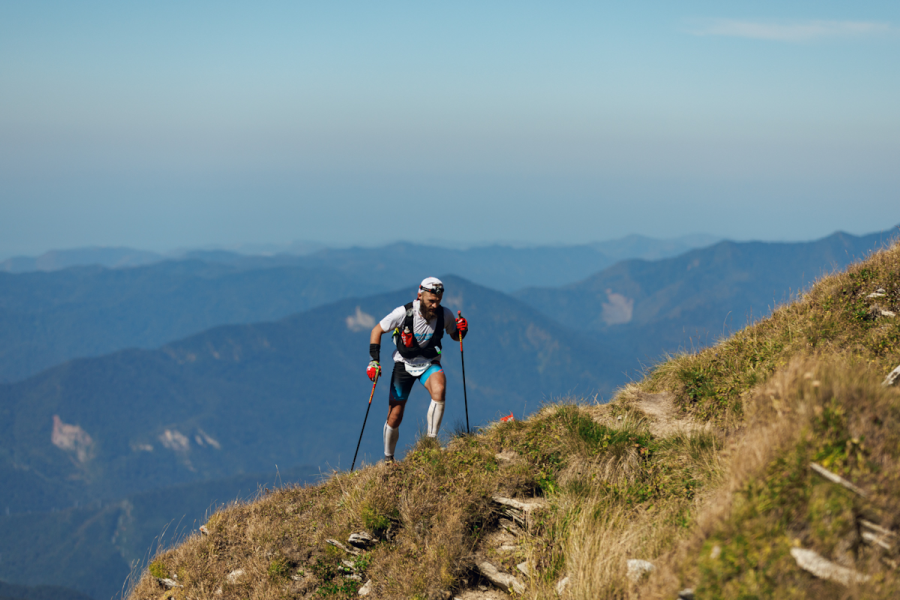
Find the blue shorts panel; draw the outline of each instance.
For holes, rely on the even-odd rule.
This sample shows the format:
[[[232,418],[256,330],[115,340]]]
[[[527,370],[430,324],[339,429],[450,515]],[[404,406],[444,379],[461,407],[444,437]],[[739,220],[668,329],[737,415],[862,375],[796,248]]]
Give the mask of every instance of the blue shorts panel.
[[[442,367],[438,364],[432,364],[419,378],[419,382],[424,386],[429,377],[433,374],[438,372],[442,372]]]
[[[392,374],[391,383],[389,393],[389,400],[399,402],[406,402],[408,398],[414,383],[417,379],[424,385],[428,378],[435,373],[442,372],[442,368],[440,364],[434,363],[420,376],[416,377],[408,373],[405,368],[404,363],[400,362],[395,362]]]

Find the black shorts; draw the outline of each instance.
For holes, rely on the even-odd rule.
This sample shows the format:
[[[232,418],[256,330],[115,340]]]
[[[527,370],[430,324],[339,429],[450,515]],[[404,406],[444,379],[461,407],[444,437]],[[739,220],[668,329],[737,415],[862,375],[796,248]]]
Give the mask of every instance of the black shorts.
[[[408,373],[403,362],[395,362],[392,374],[389,396],[390,401],[406,402],[408,398],[414,383],[417,380],[424,384],[431,375],[438,372],[442,372],[442,368],[439,362],[434,361],[430,367],[421,375],[417,377]]]

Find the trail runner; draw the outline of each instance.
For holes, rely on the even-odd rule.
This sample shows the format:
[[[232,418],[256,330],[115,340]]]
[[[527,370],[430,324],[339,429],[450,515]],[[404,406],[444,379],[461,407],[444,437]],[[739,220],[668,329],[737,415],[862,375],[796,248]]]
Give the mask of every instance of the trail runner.
[[[455,342],[467,334],[468,326],[465,318],[454,319],[452,311],[440,305],[444,290],[441,280],[429,276],[420,283],[416,300],[393,310],[373,328],[370,338],[370,361],[366,373],[373,382],[380,372],[380,344],[382,335],[386,332],[392,332],[396,348],[393,353],[394,364],[389,389],[389,410],[383,430],[385,462],[392,462],[399,437],[399,429],[410,392],[416,379],[422,383],[431,396],[431,402],[427,413],[428,437],[436,438],[440,428],[445,406],[446,378],[441,366],[441,340],[445,331]]]

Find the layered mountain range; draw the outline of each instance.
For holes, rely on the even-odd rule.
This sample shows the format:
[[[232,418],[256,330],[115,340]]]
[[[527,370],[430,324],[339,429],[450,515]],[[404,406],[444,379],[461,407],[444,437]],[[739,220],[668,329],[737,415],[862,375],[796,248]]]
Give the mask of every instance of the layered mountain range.
[[[863,257],[893,238],[889,232],[859,237],[841,233],[811,243],[779,244],[725,242],[659,260],[631,259],[595,271],[592,276],[560,287],[547,286],[549,264],[560,263],[557,276],[568,271],[560,254],[537,257],[506,250],[473,254],[466,268],[481,280],[530,283],[509,294],[444,271],[429,270],[414,246],[398,245],[375,251],[327,251],[306,265],[288,264],[288,258],[220,256],[215,260],[166,261],[133,268],[75,267],[52,272],[0,273],[0,333],[4,342],[0,396],[0,496],[1,527],[16,539],[33,540],[2,551],[0,578],[21,583],[66,583],[66,569],[51,577],[44,561],[52,544],[42,532],[86,545],[79,557],[93,556],[107,588],[80,581],[75,588],[99,598],[117,592],[149,529],[137,536],[127,525],[134,498],[172,488],[173,497],[190,496],[184,486],[204,486],[239,477],[270,480],[276,468],[300,482],[315,472],[349,467],[371,386],[365,375],[369,331],[390,309],[411,300],[421,276],[438,274],[446,284],[445,306],[463,312],[472,327],[464,347],[469,420],[476,428],[508,414],[526,415],[547,402],[569,397],[604,399],[666,353],[707,345],[805,289],[815,278]],[[449,386],[445,429],[465,426],[459,346],[445,338],[443,358]],[[360,451],[363,462],[379,458],[387,385],[381,381]],[[401,435],[401,449],[409,446],[422,426],[428,395],[416,387]],[[143,511],[142,522],[165,523],[200,511],[171,498]],[[102,549],[79,533],[100,526]],[[9,560],[9,551],[30,557],[25,562]],[[389,364],[389,340],[385,338],[382,360]],[[71,560],[70,570],[84,570],[84,562]],[[220,487],[216,501],[236,487]]]

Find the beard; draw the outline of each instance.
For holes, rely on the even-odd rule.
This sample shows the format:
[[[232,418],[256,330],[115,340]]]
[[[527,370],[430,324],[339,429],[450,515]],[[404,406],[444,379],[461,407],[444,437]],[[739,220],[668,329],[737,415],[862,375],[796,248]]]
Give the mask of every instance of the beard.
[[[419,297],[420,303],[420,312],[425,320],[429,321],[435,318],[437,314],[437,310],[441,307],[439,305],[433,309],[429,308],[423,300]]]

